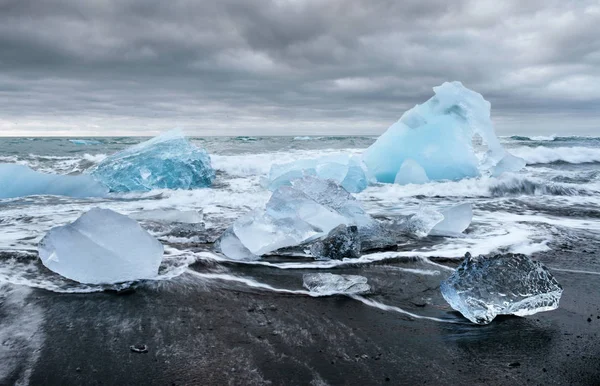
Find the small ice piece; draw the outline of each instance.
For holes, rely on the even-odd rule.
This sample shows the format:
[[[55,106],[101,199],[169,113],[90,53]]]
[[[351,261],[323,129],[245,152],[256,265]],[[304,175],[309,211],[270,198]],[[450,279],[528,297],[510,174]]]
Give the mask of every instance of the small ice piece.
[[[175,209],[154,209],[131,213],[130,217],[139,221],[145,221],[166,222],[170,223],[174,222],[178,223],[195,224],[203,222],[203,216],[201,211],[190,210],[188,211],[182,211]]]
[[[242,243],[235,234],[232,228],[228,228],[221,236],[217,241],[216,245],[216,249],[228,257],[235,260],[246,261],[250,261],[259,259],[259,257],[248,250]]]
[[[419,163],[411,159],[406,159],[402,164],[395,178],[394,183],[402,185],[413,184],[421,184],[429,182],[429,179],[425,171],[419,164]]]
[[[367,283],[367,278],[356,275],[339,275],[328,273],[303,274],[303,287],[312,292],[321,295],[326,295],[345,294],[349,295],[358,294],[363,294],[369,292],[371,288]]]
[[[0,164],[0,198],[11,198],[35,195],[51,195],[75,197],[102,197],[108,194],[108,189],[89,175],[62,175],[48,174],[35,171],[27,166],[16,164]]]
[[[349,192],[353,193],[357,193],[365,189],[368,184],[367,178],[358,157],[352,157],[345,155],[339,156],[330,156],[317,159],[306,159],[284,164],[276,164],[272,166],[269,175],[269,189],[274,190],[281,186],[290,185],[293,180],[307,176],[315,176],[322,179],[329,179],[340,185]]]
[[[502,146],[495,134],[490,116],[491,105],[479,94],[465,87],[459,82],[448,82],[434,88],[435,95],[424,103],[409,110],[365,151],[362,159],[369,171],[380,182],[393,183],[403,164],[407,159],[413,160],[421,166],[430,180],[454,180],[479,176],[482,171],[489,171],[498,164],[509,154]],[[482,139],[488,150],[485,162],[481,165],[472,145],[473,138],[477,135]],[[505,162],[510,164],[510,170],[515,170],[519,165],[514,159],[508,162],[509,156]],[[499,169],[507,169],[501,165]]]
[[[458,236],[468,228],[472,220],[473,212],[471,203],[462,203],[441,212],[444,218],[441,222],[437,223],[430,232],[431,235],[450,236]]]
[[[492,169],[491,175],[494,177],[500,176],[503,172],[514,172],[518,171],[522,169],[526,166],[526,161],[523,159],[507,153]]]
[[[450,306],[474,323],[481,324],[488,324],[498,315],[511,314],[521,316],[529,315],[558,308],[560,299],[563,289],[546,267],[540,263],[520,254],[510,254],[474,257],[467,253],[465,259],[452,275],[441,284],[441,293]]]
[[[419,237],[424,237],[428,236],[431,231],[437,224],[441,223],[444,219],[444,215],[436,210],[423,206],[422,205],[417,213],[416,213],[405,222],[403,223],[408,231],[414,234]]]
[[[163,246],[134,220],[126,216],[107,209],[94,208],[84,214],[71,224],[52,228],[41,241],[38,248],[40,259],[47,268],[69,279],[88,284],[108,284],[153,278],[157,276],[163,253]]]
[[[347,226],[342,224],[330,231],[326,237],[317,240],[311,245],[310,249],[311,255],[317,259],[336,259],[340,260],[346,258],[356,258],[360,257],[361,249],[361,243],[359,238],[358,229],[355,225]]]
[[[215,176],[208,153],[187,140],[181,131],[173,130],[147,141],[126,149],[107,158],[94,168],[91,174],[115,192],[146,191],[154,189],[190,189],[201,188],[210,186]]]

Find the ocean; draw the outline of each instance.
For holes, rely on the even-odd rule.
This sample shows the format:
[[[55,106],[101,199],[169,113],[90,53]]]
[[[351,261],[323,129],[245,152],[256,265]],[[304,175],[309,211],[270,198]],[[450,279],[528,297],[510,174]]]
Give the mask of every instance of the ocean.
[[[464,202],[473,203],[474,219],[462,238],[438,237],[410,238],[395,249],[370,253],[352,261],[317,261],[301,256],[275,256],[252,262],[233,262],[214,252],[212,242],[239,216],[265,205],[272,193],[264,187],[265,178],[273,164],[342,153],[360,154],[377,139],[370,136],[352,137],[303,136],[299,137],[221,137],[189,138],[209,152],[217,176],[212,188],[192,190],[156,190],[140,193],[111,194],[104,198],[79,199],[66,197],[43,196],[0,199],[0,286],[15,305],[4,304],[6,318],[0,321],[0,329],[8,336],[22,328],[39,331],[56,317],[53,304],[63,304],[60,311],[75,316],[79,300],[89,314],[86,320],[107,316],[120,328],[141,328],[144,322],[115,310],[104,304],[106,291],[119,291],[121,286],[79,284],[62,278],[45,268],[37,259],[37,243],[53,227],[69,223],[93,207],[108,208],[124,214],[155,209],[197,210],[203,212],[206,230],[201,236],[177,237],[156,235],[165,246],[165,255],[157,280],[137,283],[134,287],[149,302],[188,296],[196,291],[230,300],[231,294],[249,292],[260,299],[264,292],[297,300],[298,307],[321,309],[325,305],[302,290],[302,274],[315,271],[356,274],[367,277],[375,292],[368,297],[346,298],[354,310],[360,306],[412,323],[464,324],[465,320],[445,303],[439,292],[439,284],[466,254],[523,253],[543,262],[560,278],[566,278],[565,296],[570,297],[568,284],[598,279],[600,270],[600,138],[557,136],[528,137],[518,136],[500,138],[504,148],[528,162],[524,170],[494,178],[485,176],[457,181],[432,182],[420,185],[374,184],[355,196],[368,213],[378,218],[390,218],[413,213],[423,207],[442,209]],[[84,174],[109,155],[146,139],[145,138],[0,138],[0,163],[19,163],[44,172],[62,174]],[[34,352],[41,350],[48,339],[13,341],[12,354],[0,347],[0,358],[37,362]],[[450,334],[452,343],[463,338],[466,326]],[[20,315],[19,301],[33,308],[28,317]],[[504,327],[510,329],[522,322],[504,321]],[[22,300],[32,296],[41,299],[31,304]],[[6,365],[4,371],[8,374],[17,367]],[[120,297],[116,301],[123,307],[126,300]],[[144,316],[151,310],[145,308],[138,311]],[[168,323],[165,314],[157,323]]]

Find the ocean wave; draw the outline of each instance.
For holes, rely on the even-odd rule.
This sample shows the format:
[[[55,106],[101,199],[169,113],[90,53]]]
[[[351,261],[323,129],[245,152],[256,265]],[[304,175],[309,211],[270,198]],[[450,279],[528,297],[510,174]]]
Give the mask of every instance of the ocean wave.
[[[528,165],[558,163],[569,163],[573,164],[592,163],[600,162],[600,148],[582,147],[547,147],[539,146],[534,148],[530,147],[522,147],[510,149],[510,152],[514,155],[523,158]]]
[[[558,142],[600,142],[600,137],[586,136],[558,136],[555,134],[545,136],[523,136],[515,135],[508,137],[504,137],[512,140],[519,141],[528,141],[541,142],[545,141]]]

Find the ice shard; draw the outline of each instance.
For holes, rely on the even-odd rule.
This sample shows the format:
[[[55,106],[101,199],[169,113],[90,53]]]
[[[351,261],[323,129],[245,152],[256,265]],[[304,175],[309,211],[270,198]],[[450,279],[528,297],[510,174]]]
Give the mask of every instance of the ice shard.
[[[210,186],[215,177],[215,173],[211,165],[210,158],[206,151],[196,146],[186,139],[182,132],[178,130],[173,130],[147,141],[126,149],[107,158],[94,168],[91,174],[115,192],[144,191],[155,189],[192,189]]]
[[[11,198],[35,195],[53,195],[75,197],[101,197],[107,195],[109,189],[89,175],[59,175],[43,173],[35,171],[27,166],[15,164],[0,164],[0,198]]]
[[[467,252],[465,259],[451,276],[441,284],[441,293],[450,306],[474,323],[481,324],[488,324],[498,315],[511,314],[521,316],[529,315],[558,308],[563,289],[546,267],[524,255],[516,254],[509,254],[473,257]]]
[[[472,205],[469,203],[463,203],[447,209],[440,213],[444,216],[443,220],[435,225],[429,233],[433,235],[448,236],[458,236],[468,228],[471,223],[473,215]]]
[[[357,226],[354,225],[348,226],[342,224],[331,230],[327,236],[317,240],[311,245],[310,249],[311,255],[317,259],[336,259],[340,260],[346,258],[356,258],[360,257],[361,249],[361,243]]]
[[[69,279],[88,284],[110,284],[156,277],[163,253],[163,246],[134,220],[128,217],[107,209],[94,208],[84,214],[73,223],[63,226],[52,228],[41,241],[38,248],[40,259],[47,268]]]
[[[365,151],[363,160],[369,171],[380,182],[393,183],[405,161],[412,160],[422,168],[429,180],[457,180],[462,178],[479,176],[481,172],[494,173],[500,171],[516,171],[523,166],[518,157],[511,156],[502,146],[495,134],[490,117],[490,104],[479,94],[465,87],[459,82],[448,82],[434,88],[435,95],[424,103],[409,110]],[[473,149],[472,140],[475,135],[480,136],[488,149],[484,162],[480,162]],[[415,167],[410,167],[411,173],[422,175]],[[400,181],[404,180],[403,175],[408,173],[400,173]]]
[[[349,295],[356,294],[363,294],[369,292],[371,288],[367,282],[368,281],[366,277],[355,275],[339,275],[328,273],[313,273],[303,275],[303,285],[307,290],[320,295],[326,295],[345,294]]]

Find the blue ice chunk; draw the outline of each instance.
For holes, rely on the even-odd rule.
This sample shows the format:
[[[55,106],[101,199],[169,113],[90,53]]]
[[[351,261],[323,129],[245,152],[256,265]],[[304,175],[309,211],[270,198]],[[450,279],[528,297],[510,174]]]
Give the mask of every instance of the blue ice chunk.
[[[507,153],[493,168],[491,173],[494,178],[500,175],[505,172],[512,172],[520,170],[526,166],[526,161],[523,159]]]
[[[339,156],[331,156],[314,159],[305,159],[283,164],[276,164],[272,166],[269,175],[269,189],[274,190],[281,186],[290,185],[293,180],[301,178],[305,176],[316,176],[322,179],[329,179],[334,181],[344,187],[348,192],[357,193],[365,189],[369,184],[360,160],[356,157],[352,157],[345,155]]]
[[[0,164],[0,198],[10,198],[35,195],[55,195],[75,197],[100,197],[104,196],[108,193],[108,189],[89,175],[59,175],[43,173],[35,171],[27,166],[15,164]]]
[[[393,183],[403,163],[408,159],[412,159],[421,166],[430,180],[457,180],[462,178],[479,176],[482,171],[488,172],[500,162],[507,154],[495,134],[490,117],[490,104],[479,94],[466,88],[459,82],[446,83],[434,88],[435,95],[426,102],[409,110],[365,151],[363,160],[369,170],[379,182]],[[475,154],[472,145],[472,140],[475,135],[479,135],[488,148],[485,162],[481,163]],[[512,162],[505,168],[516,172],[519,166],[518,162]]]
[[[94,168],[92,175],[109,187],[111,191],[119,192],[138,191],[147,191],[155,189],[190,189],[207,187],[211,185],[215,175],[208,153],[203,149],[199,148],[186,139],[181,130],[173,130],[147,141],[126,149],[107,158]]]
[[[488,324],[498,315],[513,314],[519,316],[531,315],[539,312],[553,310],[558,308],[563,289],[546,267],[540,263],[520,254],[510,254],[474,257],[467,253],[464,260],[450,277],[441,284],[440,288],[443,296],[449,305],[475,324]]]

